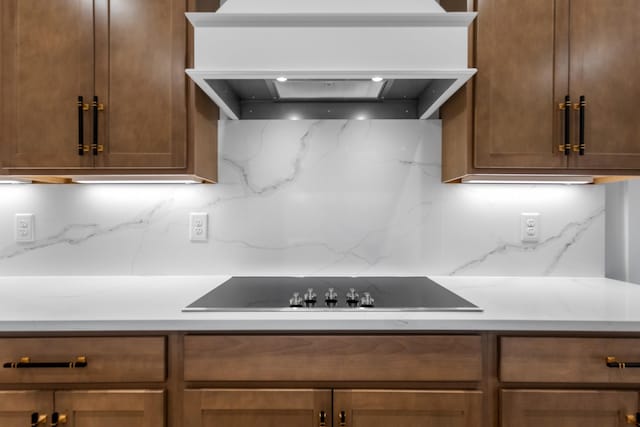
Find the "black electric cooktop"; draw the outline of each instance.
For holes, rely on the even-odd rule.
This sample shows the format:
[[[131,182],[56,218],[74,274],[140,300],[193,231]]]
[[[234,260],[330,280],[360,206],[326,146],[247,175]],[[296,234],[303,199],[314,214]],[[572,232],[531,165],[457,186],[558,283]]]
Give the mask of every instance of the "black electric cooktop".
[[[186,312],[215,311],[351,311],[362,310],[385,311],[483,311],[480,308],[426,277],[232,277],[182,310]]]

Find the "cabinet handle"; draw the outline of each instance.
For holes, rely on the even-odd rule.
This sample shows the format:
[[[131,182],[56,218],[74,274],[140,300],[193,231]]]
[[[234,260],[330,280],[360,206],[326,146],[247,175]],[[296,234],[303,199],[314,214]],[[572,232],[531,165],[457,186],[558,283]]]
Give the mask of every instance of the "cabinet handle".
[[[3,368],[14,368],[18,369],[25,368],[84,368],[88,366],[87,358],[84,356],[78,356],[75,361],[67,362],[31,362],[31,357],[21,357],[18,362],[7,362],[3,364]]]
[[[584,95],[580,96],[579,109],[579,141],[578,152],[581,157],[585,154],[585,121],[586,99]]]
[[[614,357],[610,356],[606,358],[606,366],[610,368],[617,368],[621,369],[630,368],[640,368],[640,362],[623,362],[619,361]]]
[[[100,104],[98,101],[98,97],[94,95],[92,104],[93,112],[93,139],[91,148],[94,156],[98,156],[98,153],[103,151],[103,145],[98,144],[99,133],[98,132],[98,121],[99,123],[98,112],[105,110],[104,104]]]
[[[571,152],[570,129],[571,105],[570,96],[567,95],[565,98],[565,102],[559,104],[559,109],[564,112],[564,144],[559,145],[559,151],[564,152],[564,156],[569,156]]]
[[[324,411],[320,411],[319,418],[319,426],[322,427],[326,427],[326,412]]]
[[[84,143],[84,111],[89,111],[89,105],[83,103],[83,96],[78,96],[77,106],[78,114],[78,145],[77,147],[79,156],[83,156],[89,149]]]
[[[626,423],[628,424],[632,424],[638,427],[640,427],[640,412],[638,413],[635,414],[637,415],[627,415],[626,418]]]
[[[341,411],[339,414],[339,425],[342,426],[346,426],[346,413],[345,411]]]
[[[42,424],[45,424],[47,420],[47,416],[45,415],[39,415],[38,411],[31,414],[31,427],[37,427]]]
[[[51,427],[58,427],[59,424],[66,424],[67,422],[67,415],[63,414],[59,414],[58,412],[54,412],[51,417]]]

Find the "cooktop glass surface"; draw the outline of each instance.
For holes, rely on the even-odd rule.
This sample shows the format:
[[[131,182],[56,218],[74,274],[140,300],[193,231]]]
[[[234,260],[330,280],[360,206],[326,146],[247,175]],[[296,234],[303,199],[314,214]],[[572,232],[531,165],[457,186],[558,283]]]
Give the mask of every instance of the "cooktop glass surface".
[[[428,278],[421,277],[233,277],[189,305],[182,311],[354,311],[358,310],[391,311],[483,311],[479,307],[452,292]]]

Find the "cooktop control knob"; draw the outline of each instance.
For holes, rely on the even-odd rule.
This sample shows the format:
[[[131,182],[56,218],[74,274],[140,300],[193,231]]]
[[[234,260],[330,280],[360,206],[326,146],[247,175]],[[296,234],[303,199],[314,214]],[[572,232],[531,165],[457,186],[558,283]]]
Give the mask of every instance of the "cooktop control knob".
[[[364,308],[373,308],[375,300],[371,296],[369,292],[364,292],[362,297],[360,301],[360,306]]]
[[[297,292],[295,293],[294,293],[292,298],[289,301],[289,303],[290,307],[295,308],[302,307],[303,305],[303,298],[299,296],[301,295]]]
[[[328,307],[332,308],[336,306],[338,301],[338,295],[335,291],[334,288],[329,288],[329,289],[325,294],[325,302]]]
[[[354,288],[350,288],[346,295],[346,300],[349,307],[354,308],[358,306],[359,300],[360,299],[358,294],[355,290]]]
[[[303,297],[304,303],[306,307],[314,307],[317,301],[317,295],[312,288],[309,288]]]

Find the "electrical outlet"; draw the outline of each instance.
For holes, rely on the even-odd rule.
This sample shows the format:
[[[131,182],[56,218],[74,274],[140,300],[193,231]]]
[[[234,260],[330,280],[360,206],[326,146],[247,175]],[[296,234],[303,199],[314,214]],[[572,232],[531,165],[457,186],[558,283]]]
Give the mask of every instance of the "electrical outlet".
[[[190,213],[189,222],[189,239],[193,242],[200,241],[200,242],[208,240],[208,213]]]
[[[531,243],[535,243],[539,242],[540,238],[540,213],[521,213],[521,238],[522,242]]]
[[[24,214],[15,214],[15,242],[32,242],[35,240],[34,219],[34,214],[28,213]]]

